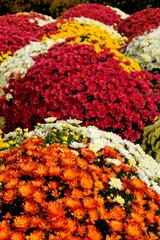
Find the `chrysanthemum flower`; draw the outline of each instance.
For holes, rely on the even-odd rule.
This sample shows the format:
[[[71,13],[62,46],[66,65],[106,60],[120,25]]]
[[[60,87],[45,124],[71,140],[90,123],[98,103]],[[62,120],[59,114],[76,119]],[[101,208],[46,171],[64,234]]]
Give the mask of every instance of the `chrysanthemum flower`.
[[[155,123],[146,127],[143,134],[143,138],[142,145],[141,145],[144,151],[152,156],[159,162],[160,160],[160,137],[159,139],[160,133],[160,119],[157,119],[157,121],[155,121]]]
[[[0,98],[1,108],[1,116],[5,116],[7,129],[10,130],[18,126],[32,128],[36,123],[44,118],[52,115],[58,118],[68,119],[69,117],[83,120],[84,124],[88,125],[92,124],[104,129],[113,131],[133,141],[139,140],[146,124],[153,121],[154,117],[158,115],[158,103],[160,100],[158,94],[158,89],[155,88],[152,82],[156,77],[144,71],[132,71],[128,73],[128,66],[132,66],[129,62],[113,53],[108,48],[104,48],[103,52],[96,54],[94,46],[82,44],[83,45],[76,44],[72,45],[65,43],[55,44],[47,50],[45,55],[40,54],[34,58],[34,63],[25,75],[20,76],[14,75],[10,79],[9,87],[4,88],[5,94]],[[13,98],[8,101],[5,96],[11,92]],[[157,75],[157,82],[160,80]],[[21,108],[23,104],[23,113]],[[14,116],[11,121],[11,116]]]
[[[28,136],[33,136],[32,138],[28,138],[17,147],[12,150],[0,151],[0,162],[2,166],[5,160],[5,166],[1,169],[0,176],[1,186],[0,205],[1,209],[0,230],[0,237],[5,240],[19,238],[23,240],[26,238],[31,240],[38,239],[46,240],[47,235],[51,239],[59,240],[64,238],[77,240],[86,239],[97,239],[101,240],[106,238],[115,239],[125,238],[132,239],[134,229],[136,240],[142,236],[149,238],[154,235],[158,239],[159,229],[158,231],[159,218],[158,214],[160,206],[159,201],[160,188],[158,180],[151,177],[148,169],[152,170],[152,175],[159,174],[159,165],[154,159],[150,158],[150,164],[147,168],[144,164],[148,157],[139,146],[122,139],[118,136],[112,133],[103,132],[91,126],[87,128],[78,126],[76,120],[60,121],[54,121],[54,122],[39,124],[34,131],[28,132]],[[45,162],[45,166],[59,166],[61,171],[59,173],[46,171],[42,174],[37,174],[31,169],[26,172],[20,166],[23,162],[27,163],[32,161],[40,166]],[[17,180],[17,184],[12,185],[11,191],[15,192],[15,198],[9,201],[5,194],[11,190],[8,190],[8,180],[10,183],[13,177]],[[90,145],[98,137],[104,144],[95,153],[90,149]],[[81,147],[74,149],[72,145],[72,141],[83,142],[84,138],[86,143],[81,149]],[[135,162],[130,164],[130,154]],[[150,225],[155,225],[155,228],[150,228]],[[64,137],[68,136],[67,143]],[[41,132],[41,136],[35,135]],[[73,136],[77,136],[75,141]],[[118,166],[116,160],[119,162]]]

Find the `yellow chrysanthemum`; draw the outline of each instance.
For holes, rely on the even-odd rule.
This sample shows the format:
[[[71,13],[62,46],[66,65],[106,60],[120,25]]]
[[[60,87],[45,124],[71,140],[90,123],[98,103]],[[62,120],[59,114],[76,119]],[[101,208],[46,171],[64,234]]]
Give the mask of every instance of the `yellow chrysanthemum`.
[[[9,51],[5,53],[1,52],[0,53],[0,64],[5,61],[6,61],[7,58],[12,55],[11,51]]]
[[[121,61],[120,65],[121,65],[122,68],[128,72],[136,70],[140,71],[141,69],[141,68],[137,62],[138,61],[133,60],[133,59],[126,56],[121,53],[115,49],[112,49],[112,52],[114,52],[115,56],[116,59]]]
[[[5,142],[3,142],[2,133],[3,133],[1,129],[0,130],[0,149],[4,149],[9,147],[9,144]]]
[[[91,25],[85,21],[71,20],[73,21],[68,21],[64,23],[59,23],[58,22],[57,27],[60,33],[51,35],[50,36],[51,39],[56,40],[60,38],[73,38],[75,39],[70,41],[70,44],[78,43],[89,44],[94,44],[97,52],[102,51],[101,47],[104,46],[115,49],[119,49],[121,45],[121,40],[116,37],[112,36],[106,29],[103,29],[99,26],[92,23],[94,21],[91,21]],[[46,41],[48,39],[45,35],[42,39],[42,41]]]

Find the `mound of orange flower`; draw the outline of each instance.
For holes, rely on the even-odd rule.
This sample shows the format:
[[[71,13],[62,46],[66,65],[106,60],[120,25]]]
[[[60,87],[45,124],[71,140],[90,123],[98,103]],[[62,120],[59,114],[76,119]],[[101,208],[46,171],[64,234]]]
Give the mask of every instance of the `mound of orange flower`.
[[[54,129],[53,134],[48,136],[28,138],[17,147],[10,150],[1,151],[0,156],[0,240],[56,240],[60,239],[71,240],[108,240],[115,239],[132,240],[130,239],[138,240],[159,239],[160,227],[160,194],[148,187],[146,183],[139,178],[137,167],[127,165],[124,157],[120,156],[119,152],[107,145],[102,148],[98,151],[92,151],[87,143],[87,139],[81,136],[82,143],[77,146],[76,150],[70,145],[64,144],[67,137]],[[71,131],[67,138],[73,138],[78,139],[76,135],[72,136]],[[55,142],[51,144],[54,132],[56,137]]]

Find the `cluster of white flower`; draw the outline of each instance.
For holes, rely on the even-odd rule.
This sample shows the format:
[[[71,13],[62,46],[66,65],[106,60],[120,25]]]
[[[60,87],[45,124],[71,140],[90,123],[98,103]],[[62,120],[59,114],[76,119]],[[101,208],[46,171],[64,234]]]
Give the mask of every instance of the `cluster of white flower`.
[[[137,60],[137,61],[141,67],[149,71],[150,71],[153,69],[160,68],[160,46],[159,48],[160,40],[160,27],[156,28],[158,29],[152,30],[150,33],[146,32],[141,36],[133,38],[131,42],[128,45],[125,51],[125,55],[129,56],[129,57],[134,59]]]
[[[50,16],[39,14],[40,15],[44,16],[45,18],[45,20],[37,17],[33,19],[29,19],[29,22],[32,23],[38,23],[36,24],[40,27],[42,27],[48,24],[57,21]]]

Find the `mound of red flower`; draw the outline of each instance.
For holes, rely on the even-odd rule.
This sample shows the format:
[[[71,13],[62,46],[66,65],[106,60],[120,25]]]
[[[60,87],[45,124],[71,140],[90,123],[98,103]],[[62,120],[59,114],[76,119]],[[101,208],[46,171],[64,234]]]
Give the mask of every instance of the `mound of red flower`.
[[[101,22],[107,25],[114,25],[116,28],[115,24],[117,24],[119,25],[121,21],[121,18],[119,14],[114,10],[108,6],[105,6],[101,4],[97,4],[88,3],[84,4],[83,4],[72,7],[67,11],[62,14],[61,18],[68,19],[68,18],[79,17],[84,17],[96,20]]]
[[[123,33],[128,38],[130,42],[134,37],[143,35],[145,32],[149,32],[153,29],[156,29],[159,25],[160,27],[160,8],[149,8],[133,13],[127,18],[121,21],[121,22],[118,29],[120,33]]]
[[[14,55],[15,51],[25,46],[31,41],[37,41],[36,34],[41,27],[42,27],[45,22],[47,23],[51,21],[51,18],[41,14],[32,12],[30,13],[8,14],[0,17],[0,52],[1,52],[5,53],[9,51]]]
[[[159,89],[155,90],[152,80],[157,81],[153,75],[143,71],[126,72],[120,65],[120,61],[114,58],[114,54],[108,48],[104,48],[104,51],[97,54],[93,45],[82,45],[74,44],[73,46],[66,43],[60,44],[56,44],[50,48],[46,54],[40,54],[34,58],[34,65],[30,67],[26,75],[23,77],[17,75],[10,78],[9,86],[4,88],[4,94],[0,100],[0,112],[1,116],[5,116],[7,125],[6,130],[9,131],[19,127],[32,129],[35,124],[44,118],[50,116],[54,116],[60,119],[75,118],[83,121],[86,126],[90,125],[94,125],[102,129],[110,130],[134,142],[140,138],[146,124],[150,123],[159,113],[158,105],[160,102]],[[12,95],[8,100],[6,93]]]
[[[123,239],[128,240],[132,239],[137,240],[142,239],[146,240],[153,239],[158,240],[159,236],[159,226],[160,196],[157,192],[148,187],[146,183],[139,179],[137,175],[137,168],[133,166],[131,167],[125,164],[123,159],[117,151],[107,146],[102,149],[96,154],[87,147],[81,148],[74,152],[64,144],[56,143],[49,145],[42,138],[36,139],[31,138],[22,143],[19,147],[13,150],[0,152],[0,179],[1,183],[0,200],[0,239],[3,240],[56,240],[60,239],[71,240],[94,240]]]

